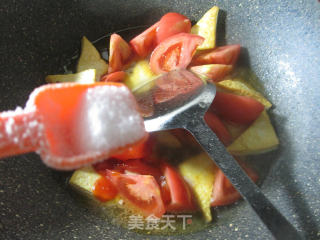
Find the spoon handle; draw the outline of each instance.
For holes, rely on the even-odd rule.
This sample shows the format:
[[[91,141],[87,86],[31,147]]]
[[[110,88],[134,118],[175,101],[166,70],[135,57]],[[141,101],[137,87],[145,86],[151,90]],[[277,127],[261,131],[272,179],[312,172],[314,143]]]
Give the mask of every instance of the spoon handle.
[[[199,121],[191,121],[185,127],[195,138],[212,159],[214,160],[218,167],[222,170],[225,175],[242,196],[250,205],[265,225],[276,239],[289,239],[293,240],[303,239],[297,231],[283,215],[278,211],[257,186],[242,169],[237,162],[227,151],[218,138],[207,125],[203,119],[199,119]]]
[[[0,112],[0,158],[26,153],[34,151],[39,147],[40,133],[41,125],[41,121],[35,110],[28,111],[24,110],[16,111],[12,111]]]

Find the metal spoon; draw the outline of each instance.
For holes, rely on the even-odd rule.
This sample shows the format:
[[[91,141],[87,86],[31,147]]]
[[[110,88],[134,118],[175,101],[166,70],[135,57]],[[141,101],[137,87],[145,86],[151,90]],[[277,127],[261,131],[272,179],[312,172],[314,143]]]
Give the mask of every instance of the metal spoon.
[[[181,128],[185,129],[191,133],[202,147],[216,164],[222,171],[242,196],[250,205],[265,225],[276,239],[303,239],[294,227],[290,223],[273,205],[265,196],[257,186],[242,169],[234,158],[229,154],[224,146],[217,137],[207,125],[204,120],[204,116],[215,96],[216,91],[215,84],[202,84],[193,91],[176,97],[167,102],[154,106],[154,111],[152,117],[146,117],[144,122],[146,130],[149,132]],[[144,93],[142,98],[150,100],[150,95],[152,91],[147,92],[149,93]],[[138,102],[141,102],[141,97],[137,93]]]

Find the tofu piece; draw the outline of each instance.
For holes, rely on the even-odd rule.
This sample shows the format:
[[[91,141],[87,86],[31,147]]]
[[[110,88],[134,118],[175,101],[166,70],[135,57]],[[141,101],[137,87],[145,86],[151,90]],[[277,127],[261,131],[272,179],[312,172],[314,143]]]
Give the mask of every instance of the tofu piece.
[[[192,157],[188,159],[181,163],[178,167],[180,173],[190,186],[195,196],[199,206],[203,214],[206,221],[209,222],[213,219],[212,218],[210,206],[215,176],[218,169],[214,163],[206,153],[202,153],[202,154]]]
[[[174,136],[171,132],[167,131],[160,131],[155,133],[156,142],[161,145],[165,146],[169,148],[178,148],[182,147],[182,145],[178,138]]]
[[[94,69],[87,69],[89,70],[84,70],[84,71],[73,74],[52,75],[50,75],[46,76],[45,81],[49,83],[67,82],[71,82],[84,83],[86,84],[95,82],[96,74],[96,70]]]
[[[127,72],[127,75],[124,81],[124,82],[128,87],[130,89],[134,92],[141,93],[149,91],[154,85],[154,81],[152,80],[158,75],[156,75],[152,72],[150,67],[148,61],[144,60],[141,60],[136,63],[131,70],[131,71]]]
[[[101,177],[91,166],[90,167],[86,167],[76,170],[73,174],[69,181],[69,184],[75,189],[87,197],[94,199],[93,192],[95,182]],[[115,198],[109,201],[104,202],[103,205],[106,206],[110,206],[119,207],[118,201],[119,203],[120,198],[118,197]]]
[[[231,136],[232,140],[232,142],[240,136],[248,127],[249,126],[244,125],[236,124],[222,120],[223,123],[227,129]]]
[[[204,14],[200,20],[191,28],[191,32],[192,34],[196,34],[205,38],[204,42],[199,46],[198,45],[197,50],[202,50],[214,48],[216,43],[216,33],[217,23],[219,8],[216,6],[214,6]]]
[[[82,39],[81,55],[80,56],[77,67],[77,72],[80,72],[89,69],[95,69],[96,71],[96,81],[99,81],[102,75],[106,74],[108,71],[108,65],[105,60],[102,59],[99,52],[97,50],[88,39],[84,36]]]
[[[91,167],[85,167],[75,171],[69,181],[70,184],[74,187],[78,188],[82,191],[87,192],[85,193],[93,196],[93,188],[95,183],[101,176]]]
[[[255,99],[265,106],[266,109],[269,109],[272,105],[262,94],[254,90],[254,89],[250,84],[240,80],[241,79],[234,79],[230,80],[224,80],[220,82],[216,83],[217,87],[218,87],[223,90],[238,95],[251,97]]]
[[[246,155],[259,154],[270,151],[276,148],[279,144],[279,140],[271,123],[268,115],[265,109],[261,114],[246,131],[243,132],[232,144],[227,147],[227,149],[231,154],[236,155]]]

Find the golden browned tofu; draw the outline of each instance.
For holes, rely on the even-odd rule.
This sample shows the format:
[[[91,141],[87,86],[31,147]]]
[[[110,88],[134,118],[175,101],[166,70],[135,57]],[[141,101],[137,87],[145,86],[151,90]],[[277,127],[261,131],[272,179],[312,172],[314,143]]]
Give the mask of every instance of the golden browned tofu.
[[[78,63],[77,68],[77,72],[80,72],[89,69],[95,69],[96,71],[96,81],[99,81],[101,76],[108,72],[108,65],[105,60],[102,59],[98,51],[86,37],[82,37],[82,43],[81,54]]]
[[[262,94],[254,90],[252,86],[244,81],[239,79],[233,79],[231,80],[225,80],[217,83],[216,85],[221,89],[228,92],[233,93],[238,95],[251,97],[255,99],[265,106],[266,109],[269,109],[272,105]]]
[[[274,149],[279,145],[279,141],[274,129],[271,123],[268,115],[266,111],[263,111],[259,117],[254,121],[252,125],[237,138],[232,144],[227,147],[227,149],[231,154],[236,155],[245,155],[258,154],[270,151]]]
[[[156,140],[157,143],[163,146],[165,146],[171,148],[179,148],[183,146],[176,136],[174,136],[171,132],[167,131],[158,131],[160,132],[156,132],[155,136]]]
[[[191,187],[195,196],[199,206],[203,214],[206,221],[209,222],[212,220],[210,205],[213,188],[214,180],[217,169],[216,165],[213,162],[206,153],[202,153],[202,154],[192,157],[182,162],[178,167],[181,174]]]
[[[210,49],[215,47],[216,39],[216,33],[217,23],[219,8],[216,6],[214,6],[204,14],[200,20],[191,28],[191,33],[204,37],[204,42],[199,46],[198,46],[197,50],[201,50]]]
[[[152,81],[156,76],[151,70],[151,69],[148,62],[149,61],[143,60],[137,62],[131,70],[132,71],[128,71],[127,75],[124,81],[124,82],[128,87],[130,89],[135,92],[137,91],[140,93],[145,92],[151,89],[154,85],[154,81]]]
[[[101,177],[92,167],[85,167],[75,171],[69,181],[69,183],[71,186],[82,194],[83,194],[87,197],[92,198],[94,198],[93,193],[94,186],[96,181]],[[119,196],[114,199],[109,201],[104,202],[103,204],[107,206],[116,206],[120,207],[119,202]]]
[[[50,83],[67,82],[87,83],[93,83],[95,82],[96,74],[96,70],[94,69],[87,69],[89,70],[84,70],[84,71],[73,74],[69,74],[53,75],[49,75],[45,78],[46,82]]]
[[[231,136],[232,140],[232,142],[240,136],[247,128],[247,126],[245,125],[236,124],[225,121],[222,120],[224,124]]]

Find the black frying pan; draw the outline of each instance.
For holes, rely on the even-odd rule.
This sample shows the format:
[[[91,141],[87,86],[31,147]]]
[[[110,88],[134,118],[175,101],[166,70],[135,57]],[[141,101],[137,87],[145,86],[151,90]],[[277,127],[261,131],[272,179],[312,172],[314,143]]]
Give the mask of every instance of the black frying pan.
[[[1,42],[0,72],[1,76],[0,101],[1,110],[13,109],[18,105],[23,105],[32,89],[44,83],[44,77],[48,74],[63,72],[63,66],[79,47],[81,36],[86,35],[90,40],[94,40],[107,33],[126,28],[141,25],[150,25],[168,11],[177,11],[196,21],[208,9],[216,3],[222,10],[219,18],[218,43],[239,43],[244,47],[241,57],[241,64],[248,65],[255,71],[262,82],[265,95],[272,101],[275,107],[271,111],[272,118],[281,142],[280,148],[274,152],[252,158],[264,179],[261,183],[261,188],[266,195],[297,228],[309,239],[320,239],[320,229],[320,164],[319,95],[320,83],[320,4],[317,0],[289,1],[147,1],[60,0],[52,1],[19,1],[2,0],[0,4]],[[65,183],[68,173],[56,172],[44,166],[37,155],[29,154],[0,161],[0,239],[107,239],[135,239],[148,237],[116,227],[80,202],[72,193]],[[231,207],[220,208],[215,211],[215,222],[210,228],[193,234],[173,237],[177,239],[271,239],[270,235],[257,218],[246,202],[242,201]],[[163,238],[158,236],[147,236],[152,239]]]

